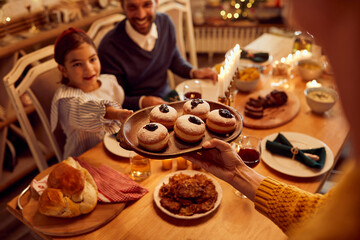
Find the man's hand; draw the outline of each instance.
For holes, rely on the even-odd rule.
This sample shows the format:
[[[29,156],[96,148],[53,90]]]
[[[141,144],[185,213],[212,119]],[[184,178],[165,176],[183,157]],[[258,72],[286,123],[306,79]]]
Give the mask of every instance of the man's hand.
[[[162,98],[153,96],[145,96],[142,100],[141,104],[142,108],[143,108],[151,106],[159,105],[169,103],[165,101]]]
[[[214,84],[218,81],[218,75],[213,69],[209,68],[201,68],[199,69],[195,69],[193,72],[193,78],[196,79],[210,79],[212,80]]]

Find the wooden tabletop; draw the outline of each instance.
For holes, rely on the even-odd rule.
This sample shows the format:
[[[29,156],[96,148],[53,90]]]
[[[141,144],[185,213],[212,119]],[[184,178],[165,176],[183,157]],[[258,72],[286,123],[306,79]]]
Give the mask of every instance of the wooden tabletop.
[[[172,169],[167,171],[161,170],[162,160],[151,160],[151,176],[139,184],[149,189],[149,193],[136,202],[127,205],[123,211],[113,220],[104,226],[97,230],[83,235],[63,238],[59,237],[52,238],[39,233],[43,238],[52,239],[188,239],[286,239],[286,235],[273,223],[254,209],[254,205],[249,199],[242,199],[235,195],[234,188],[224,181],[217,179],[223,191],[223,196],[221,204],[215,212],[203,218],[191,220],[185,220],[175,219],[165,214],[157,208],[153,200],[153,192],[155,187],[163,177],[172,172],[177,171],[175,159]],[[332,110],[322,115],[312,113],[306,103],[304,93],[305,83],[296,75],[290,82],[290,87],[286,90],[292,92],[298,96],[301,105],[299,113],[293,120],[279,127],[268,129],[256,129],[244,128],[242,134],[249,134],[264,137],[274,133],[285,131],[297,132],[309,135],[323,141],[332,151],[336,161],[340,154],[349,134],[349,127],[342,111],[340,103],[336,103]],[[279,173],[262,162],[253,169],[265,176],[269,176],[313,193],[318,191],[326,179],[328,174],[310,178],[298,178]],[[95,147],[81,155],[81,159],[95,165],[106,164],[121,172],[129,174],[129,159],[114,155],[105,148],[104,144],[100,143]],[[254,41],[262,41],[262,47],[268,42],[273,54],[279,56],[283,50],[283,56],[287,56],[286,44],[274,46],[271,41],[276,41],[277,37],[267,36]],[[7,210],[26,224],[22,218],[21,213],[16,207],[17,197],[7,204]],[[268,88],[271,81],[270,76],[265,76],[261,81],[257,90]],[[241,101],[247,94],[236,94],[234,107],[239,109]],[[332,76],[324,76],[322,83],[326,85],[334,85]],[[39,178],[45,175],[47,171],[40,174]],[[284,42],[289,42],[283,39],[277,39]],[[285,46],[285,50],[279,48]],[[280,49],[275,52],[274,48]]]

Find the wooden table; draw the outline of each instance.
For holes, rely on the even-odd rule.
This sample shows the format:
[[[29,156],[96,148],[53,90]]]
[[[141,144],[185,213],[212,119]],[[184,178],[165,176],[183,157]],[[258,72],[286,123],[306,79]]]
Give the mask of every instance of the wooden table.
[[[39,233],[43,238],[50,239],[278,239],[287,239],[286,235],[273,223],[254,209],[254,205],[250,200],[237,197],[234,193],[234,189],[227,183],[218,179],[223,191],[223,199],[218,209],[212,214],[204,218],[193,220],[180,220],[167,216],[156,207],[153,201],[153,195],[154,188],[163,177],[171,172],[176,171],[176,164],[174,164],[172,170],[166,171],[161,170],[161,160],[151,160],[151,176],[140,184],[149,189],[149,193],[139,200],[128,206],[111,222],[99,229],[84,235],[64,238],[52,238]],[[333,152],[336,159],[337,159],[349,134],[349,127],[338,102],[333,109],[324,115],[314,115],[306,104],[303,92],[305,85],[297,76],[292,80],[290,90],[297,94],[301,103],[301,108],[296,118],[290,122],[277,128],[262,130],[244,128],[242,133],[256,135],[262,137],[281,131],[288,131],[304,133],[317,138],[327,144]],[[82,155],[81,159],[95,165],[106,164],[123,173],[129,173],[129,160],[115,155],[106,150],[102,142]],[[265,165],[261,163],[254,169],[262,174],[296,186],[310,192],[317,192],[327,178],[327,174],[311,178],[297,178],[278,173]],[[255,41],[256,45],[260,43],[256,41],[263,41],[261,47],[268,43],[272,48],[272,54],[278,54],[283,50],[278,47],[286,45],[277,45],[278,51],[274,51],[272,44],[278,37],[264,36]],[[20,212],[16,207],[16,197],[8,203],[7,208],[11,213],[26,224],[23,220]],[[234,105],[242,99],[246,94],[237,94]],[[267,82],[264,78],[258,88],[266,87]],[[333,84],[332,79],[326,79],[324,83]],[[41,177],[46,174],[46,171],[37,176]]]

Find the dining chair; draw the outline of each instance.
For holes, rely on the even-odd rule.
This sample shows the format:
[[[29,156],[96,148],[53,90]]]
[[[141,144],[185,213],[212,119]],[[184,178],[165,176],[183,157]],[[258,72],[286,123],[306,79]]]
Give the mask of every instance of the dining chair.
[[[186,50],[190,51],[189,52],[189,61],[195,68],[199,66],[198,65],[195,44],[194,31],[192,17],[192,13],[190,4],[190,0],[181,0],[173,1],[167,0],[169,1],[160,1],[159,6],[157,11],[165,13],[169,15],[173,22],[175,27],[176,33],[177,46],[182,56],[187,60]],[[182,81],[181,77],[175,76],[169,71],[168,72],[170,88],[174,89],[178,82]],[[186,28],[186,35],[184,32],[184,23]]]
[[[39,171],[43,171],[48,167],[47,158],[54,153],[58,161],[62,161],[62,152],[51,130],[48,115],[44,112],[43,104],[47,104],[49,109],[52,97],[56,89],[59,85],[54,82],[60,82],[61,75],[57,68],[57,64],[53,58],[54,46],[50,45],[23,56],[16,61],[15,64],[8,74],[3,79],[4,85],[17,116],[20,126],[21,131],[30,149],[32,155]],[[31,123],[28,116],[25,111],[22,99],[25,93],[28,96],[40,120],[45,136],[41,136],[41,130],[35,134],[35,128],[36,122]],[[40,140],[43,137],[48,138]]]
[[[121,14],[114,14],[97,20],[93,22],[87,32],[88,34],[95,44],[98,47],[102,39],[106,34],[108,32],[114,27],[116,23],[122,21],[125,17],[125,15]]]

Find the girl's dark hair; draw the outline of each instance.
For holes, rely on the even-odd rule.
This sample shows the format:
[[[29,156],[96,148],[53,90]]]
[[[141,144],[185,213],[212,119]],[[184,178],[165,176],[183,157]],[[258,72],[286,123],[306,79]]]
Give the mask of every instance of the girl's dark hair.
[[[80,29],[74,28],[70,28],[66,30],[56,39],[54,49],[54,57],[56,62],[60,65],[64,66],[65,58],[68,53],[73,50],[78,48],[81,44],[86,43],[94,47],[95,51],[97,49],[91,38],[84,31]],[[66,84],[70,81],[66,77],[62,77],[61,83]]]

